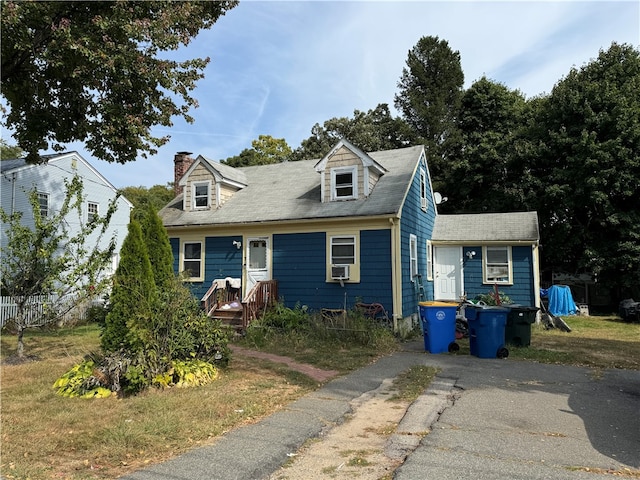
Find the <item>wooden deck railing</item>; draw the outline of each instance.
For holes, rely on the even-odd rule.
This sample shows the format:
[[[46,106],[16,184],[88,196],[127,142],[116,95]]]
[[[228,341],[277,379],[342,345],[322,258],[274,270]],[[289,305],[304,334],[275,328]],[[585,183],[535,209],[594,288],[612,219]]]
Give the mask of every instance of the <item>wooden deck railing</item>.
[[[258,281],[241,302],[242,306],[242,329],[246,329],[249,324],[263,314],[266,309],[274,304],[278,300],[277,284],[276,280]],[[200,301],[201,307],[209,316],[213,316],[223,303],[228,300],[229,294],[224,289],[220,289],[214,282]]]
[[[212,283],[205,295],[201,298],[200,303],[201,307],[207,315],[209,315],[218,308],[219,303],[218,298],[217,292],[218,288],[216,284]]]
[[[266,281],[261,281],[257,282],[248,294],[244,298],[242,302],[243,310],[243,329],[246,329],[249,324],[263,314],[267,308],[274,305],[278,299],[277,284],[277,280],[270,280]]]

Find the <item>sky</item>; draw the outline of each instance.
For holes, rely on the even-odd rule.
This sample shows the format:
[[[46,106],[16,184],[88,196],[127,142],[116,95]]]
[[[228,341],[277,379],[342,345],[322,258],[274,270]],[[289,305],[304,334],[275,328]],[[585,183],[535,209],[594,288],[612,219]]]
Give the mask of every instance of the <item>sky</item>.
[[[177,118],[171,128],[155,128],[153,134],[172,137],[154,156],[124,165],[97,160],[78,143],[68,145],[69,150],[76,150],[116,187],[165,185],[173,180],[173,155],[182,150],[217,160],[237,155],[261,134],[284,138],[293,150],[310,135],[313,125],[335,117],[352,117],[354,110],[367,111],[382,103],[389,104],[395,117],[399,114],[392,105],[408,52],[423,36],[435,36],[447,41],[451,49],[460,53],[466,89],[483,76],[523,93],[527,98],[550,93],[554,85],[574,68],[579,68],[594,59],[614,41],[640,48],[640,1],[455,1],[261,1],[241,0],[240,4],[218,20],[210,30],[203,31],[186,47],[173,54],[176,60],[207,56],[212,59],[193,94],[200,106],[189,113],[196,119],[192,125]]]

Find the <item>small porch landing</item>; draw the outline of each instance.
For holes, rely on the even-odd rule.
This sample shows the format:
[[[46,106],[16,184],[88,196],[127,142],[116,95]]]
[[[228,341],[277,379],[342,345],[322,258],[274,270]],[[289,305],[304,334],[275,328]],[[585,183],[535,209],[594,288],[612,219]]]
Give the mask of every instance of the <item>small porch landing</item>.
[[[277,300],[277,281],[271,280],[258,282],[243,299],[240,299],[241,288],[228,279],[224,280],[214,280],[210,288],[201,300],[201,306],[209,317],[219,319],[222,323],[240,331],[244,331],[250,323],[264,313],[266,309],[274,305]]]

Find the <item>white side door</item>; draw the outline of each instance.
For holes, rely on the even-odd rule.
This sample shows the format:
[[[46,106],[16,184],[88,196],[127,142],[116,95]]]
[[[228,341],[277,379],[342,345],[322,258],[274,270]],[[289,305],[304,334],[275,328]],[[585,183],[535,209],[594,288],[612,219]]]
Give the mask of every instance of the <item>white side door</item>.
[[[246,256],[246,268],[247,282],[246,289],[244,293],[246,295],[253,287],[257,282],[271,279],[270,266],[270,254],[269,241],[268,237],[256,237],[247,239]]]
[[[440,300],[448,300],[459,301],[462,294],[462,247],[442,247],[436,246],[434,249],[434,291],[435,299]]]

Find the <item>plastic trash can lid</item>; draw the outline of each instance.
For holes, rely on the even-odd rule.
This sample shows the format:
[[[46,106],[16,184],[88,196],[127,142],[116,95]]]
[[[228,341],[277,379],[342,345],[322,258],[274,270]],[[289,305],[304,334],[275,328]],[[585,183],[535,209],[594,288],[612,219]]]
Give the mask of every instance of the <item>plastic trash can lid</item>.
[[[451,303],[440,301],[425,301],[423,302],[419,302],[420,307],[421,306],[434,306],[457,307],[457,303]]]

